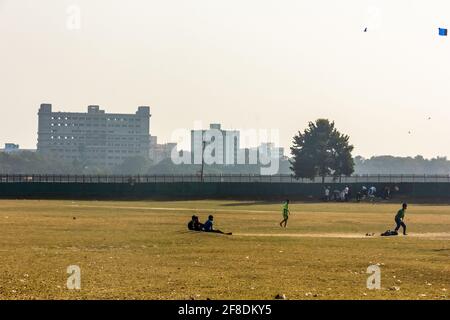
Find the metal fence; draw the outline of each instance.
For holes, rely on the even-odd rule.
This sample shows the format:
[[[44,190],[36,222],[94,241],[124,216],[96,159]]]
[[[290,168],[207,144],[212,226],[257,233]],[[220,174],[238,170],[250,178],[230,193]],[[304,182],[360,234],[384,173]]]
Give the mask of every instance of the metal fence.
[[[168,183],[191,182],[202,182],[202,177],[199,175],[51,175],[29,174],[6,175],[4,174],[0,176],[0,183],[98,183],[128,184],[143,183]],[[374,183],[384,183],[388,184],[403,183],[450,183],[450,175],[353,175],[353,176],[337,178],[329,177],[325,177],[325,183],[363,183],[367,184]],[[291,175],[262,175],[240,174],[227,174],[225,175],[204,175],[203,182],[208,183],[317,183],[322,183],[322,177],[317,177],[314,179],[297,179]]]

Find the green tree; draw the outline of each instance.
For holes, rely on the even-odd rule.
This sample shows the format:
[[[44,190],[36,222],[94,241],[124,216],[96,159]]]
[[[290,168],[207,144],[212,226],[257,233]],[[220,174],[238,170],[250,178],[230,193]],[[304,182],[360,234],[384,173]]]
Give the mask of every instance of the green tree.
[[[326,119],[319,119],[314,122],[309,122],[308,126],[303,133],[299,131],[297,135],[293,137],[293,145],[291,148],[291,153],[293,157],[290,161],[291,165],[291,169],[294,173],[296,178],[306,178],[313,179],[317,176],[322,177],[322,183],[326,176],[332,175],[336,178],[345,175],[347,176],[353,173],[354,162],[351,153],[353,150],[353,146],[349,144],[349,136],[341,134],[335,127],[335,124]]]
[[[150,160],[144,157],[140,156],[135,156],[137,157],[132,157],[125,159],[123,163],[117,166],[113,169],[113,172],[117,174],[131,174],[142,175],[147,173],[151,164]]]
[[[333,153],[334,165],[333,170],[334,168],[333,176],[335,179],[344,176],[350,176],[354,172],[354,168],[355,164],[351,153],[353,152],[354,146],[349,144],[349,136],[343,135],[339,134],[333,136],[335,140],[331,142]]]

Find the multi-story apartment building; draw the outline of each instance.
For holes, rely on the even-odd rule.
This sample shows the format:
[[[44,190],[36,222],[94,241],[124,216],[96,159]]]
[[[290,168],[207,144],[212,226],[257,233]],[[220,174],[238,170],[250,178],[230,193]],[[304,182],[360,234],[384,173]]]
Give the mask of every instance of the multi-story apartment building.
[[[151,136],[150,139],[150,144],[149,157],[153,164],[156,164],[164,160],[172,158],[171,157],[172,153],[175,148],[176,151],[177,147],[177,143],[173,143],[159,144],[156,136]]]
[[[122,163],[128,158],[139,156],[148,158],[149,154],[150,124],[150,108],[146,106],[140,107],[135,114],[112,114],[106,113],[97,106],[88,106],[88,113],[60,112],[52,112],[52,104],[42,104],[39,111],[38,140],[37,148],[39,152],[63,161],[78,161],[86,166],[113,167]]]
[[[238,160],[238,151],[240,147],[240,132],[236,130],[223,130],[220,124],[210,124],[210,128],[207,130],[191,130],[191,160],[193,164],[201,164],[203,156],[207,164],[218,164],[229,165],[237,164]],[[214,144],[214,150],[207,150],[208,146]]]

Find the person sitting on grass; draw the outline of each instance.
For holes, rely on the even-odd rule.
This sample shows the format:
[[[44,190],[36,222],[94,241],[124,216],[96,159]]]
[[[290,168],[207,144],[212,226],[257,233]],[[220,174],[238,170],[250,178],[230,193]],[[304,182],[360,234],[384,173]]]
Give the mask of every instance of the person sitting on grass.
[[[407,235],[406,230],[406,225],[404,222],[405,211],[407,210],[407,203],[403,203],[402,207],[403,208],[399,210],[395,217],[396,226],[395,231],[397,233],[401,226],[403,229],[403,235]]]
[[[192,219],[188,224],[188,229],[192,231],[202,231],[203,226],[204,225],[199,222],[199,218],[193,214]]]
[[[203,231],[205,232],[220,233],[218,234],[232,235],[232,233],[225,233],[219,230],[215,230],[213,227],[214,222],[214,218],[211,214],[208,218],[208,219],[203,225]]]

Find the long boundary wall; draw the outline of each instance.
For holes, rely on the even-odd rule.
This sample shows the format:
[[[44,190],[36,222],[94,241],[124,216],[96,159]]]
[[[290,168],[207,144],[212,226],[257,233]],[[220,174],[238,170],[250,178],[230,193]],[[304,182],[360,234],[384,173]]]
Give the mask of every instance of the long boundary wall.
[[[50,183],[0,183],[0,198],[5,199],[75,199],[98,200],[148,200],[171,199],[175,200],[190,199],[237,199],[260,200],[277,200],[285,198],[296,199],[318,199],[323,195],[324,185],[317,183],[253,183],[227,183],[221,182],[217,183],[199,182],[176,182],[174,183]],[[409,198],[432,199],[438,198],[450,200],[450,183],[402,183],[390,184],[384,183],[380,184],[374,183],[380,193],[386,185],[393,189],[396,185],[400,190],[393,195]],[[325,184],[333,189],[341,190],[348,184],[354,195],[366,183],[340,184]]]

